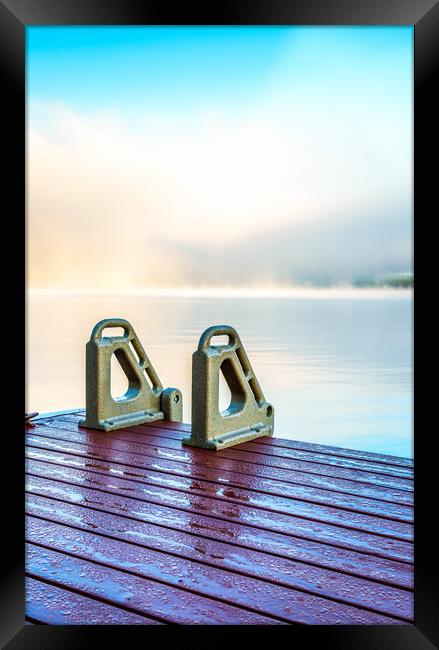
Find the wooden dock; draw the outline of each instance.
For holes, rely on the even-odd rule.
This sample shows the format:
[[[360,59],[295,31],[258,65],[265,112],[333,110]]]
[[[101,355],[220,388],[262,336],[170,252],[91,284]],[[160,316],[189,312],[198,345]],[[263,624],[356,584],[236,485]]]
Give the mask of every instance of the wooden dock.
[[[107,433],[77,427],[84,410],[73,413],[47,416],[26,427],[26,620],[31,623],[82,624],[405,624],[413,622],[413,462],[408,459],[276,438],[264,438],[217,452],[181,446],[181,439],[191,426],[163,421]]]

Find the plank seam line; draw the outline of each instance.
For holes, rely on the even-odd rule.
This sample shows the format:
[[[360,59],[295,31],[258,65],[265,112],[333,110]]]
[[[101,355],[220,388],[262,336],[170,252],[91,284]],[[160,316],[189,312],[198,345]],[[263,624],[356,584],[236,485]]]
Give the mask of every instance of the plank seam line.
[[[339,523],[330,522],[301,515],[292,515],[286,514],[285,517],[292,517],[309,521],[319,524],[325,524],[327,525],[363,533],[407,543],[413,543],[413,535],[410,539],[387,533],[380,533],[373,531],[346,525]],[[117,494],[117,496],[129,499],[143,503],[148,503],[158,505],[164,505],[181,511],[188,512],[188,510],[180,506],[168,506],[168,504],[163,504],[156,500],[150,500],[123,494],[124,495]],[[97,487],[85,488],[108,494],[114,495],[116,493]],[[209,517],[226,521],[234,521],[229,517],[223,517],[215,515],[208,515]],[[78,487],[78,485],[69,481],[65,481],[61,479],[48,479],[56,482],[66,483]],[[47,478],[31,472],[25,472],[25,474],[41,479],[47,479]],[[245,524],[258,529],[269,530],[273,530],[262,526],[257,526],[254,524]],[[249,506],[241,506],[245,508],[249,508]],[[289,533],[283,533],[291,536],[293,536]],[[265,511],[268,513],[273,511]]]
[[[377,517],[386,521],[392,521],[405,524],[414,524],[413,517],[409,519],[362,510],[354,507],[350,507],[337,504],[330,504],[308,498],[302,497],[283,496],[259,490],[253,490],[256,492],[269,495],[281,499],[288,499],[293,502],[306,503],[334,509],[356,514]],[[234,499],[231,497],[214,494],[208,494],[207,497],[221,502],[250,506],[258,510],[265,512],[275,512],[279,514],[284,514],[288,516],[297,516],[275,507],[272,508],[252,503],[248,503],[243,504],[239,498]],[[198,491],[191,492],[190,488],[177,487],[173,486],[158,486],[152,481],[140,476],[138,480],[127,477],[114,476],[110,478],[131,482],[135,485],[145,485],[154,487],[158,489],[172,490],[179,493],[186,494],[193,494],[198,495]],[[101,471],[88,468],[77,468],[45,460],[34,459],[27,457],[30,462],[59,467],[64,467],[73,471],[80,472],[87,472],[91,474],[97,474],[101,476],[107,476],[109,475]],[[236,489],[246,490],[251,493],[250,489],[241,487]],[[213,483],[216,485],[223,486],[221,483]],[[196,479],[199,481],[204,481],[204,479]]]
[[[279,458],[286,462],[309,462],[327,467],[336,467],[355,471],[375,473],[394,478],[405,478],[408,480],[413,480],[413,471],[403,467],[400,469],[404,470],[407,469],[407,473],[388,472],[380,471],[380,468],[361,468],[354,465],[341,465],[334,463],[324,462],[318,459],[290,458],[276,454],[268,454],[263,452],[257,451],[242,450],[236,449],[243,453],[254,454],[273,459],[275,463],[277,458]],[[224,458],[228,460],[232,460],[227,453],[223,456],[222,451],[216,451],[215,454],[218,458]],[[138,441],[134,444],[160,447],[160,444],[154,445],[151,443]],[[164,440],[175,440],[171,438],[158,435],[157,437]],[[163,444],[161,448],[176,450],[171,446],[167,446]],[[58,430],[74,432],[61,426]],[[103,435],[99,430],[91,430],[98,435]],[[85,433],[83,430],[79,429],[75,433]],[[115,437],[114,439],[129,442],[121,438]],[[135,432],[129,432],[139,436],[143,434]],[[154,434],[148,433],[144,435],[150,436]],[[276,464],[271,466],[281,467]],[[52,425],[47,428],[55,428]],[[250,461],[242,461],[239,462],[252,462]],[[206,450],[200,450],[201,453]],[[311,454],[314,452],[308,452]]]
[[[75,590],[73,589],[63,588],[58,585],[52,584],[49,579],[39,578],[41,577],[36,578],[32,575],[29,575],[25,573],[26,576],[30,578],[36,582],[41,582],[50,586],[56,587],[64,591],[70,592]],[[76,595],[80,595],[86,600],[90,600],[104,604],[98,599],[89,594],[81,593]],[[34,621],[38,624],[49,625],[52,623],[45,623],[44,621],[38,620],[25,614],[25,619]],[[111,605],[111,607],[122,611],[126,611],[125,607],[115,603]],[[151,616],[149,618],[154,620],[158,620]],[[145,613],[141,616],[147,618]],[[105,606],[110,603],[105,602]],[[147,625],[149,623],[144,623]]]
[[[413,560],[407,560],[397,557],[379,554],[376,552],[372,552],[328,542],[323,542],[307,536],[291,535],[277,531],[267,530],[264,532],[295,539],[302,539],[326,546],[343,549],[342,550],[354,551],[361,554],[401,563],[411,566],[413,565]],[[76,502],[75,505],[99,512],[103,512],[112,515],[123,516],[124,518],[143,523],[151,523],[146,520],[127,515],[122,515],[105,509],[105,507],[98,508],[88,505],[84,505]],[[47,495],[35,490],[31,491],[27,490],[27,494],[35,494],[41,497],[48,498]],[[69,505],[71,502],[50,495],[50,499]],[[166,529],[173,530],[179,530],[173,527],[154,522],[154,525],[160,526]],[[197,538],[217,539],[201,533],[197,533]],[[226,542],[231,545],[246,548],[244,545],[233,542]],[[285,556],[269,551],[264,551],[272,555],[285,558]],[[256,528],[245,523],[244,526],[257,530],[261,530],[260,528]],[[199,515],[212,520],[217,518],[206,515]],[[175,508],[176,510],[181,511],[181,509]],[[191,535],[196,533],[187,533]],[[221,518],[219,521],[223,521]],[[170,506],[165,506],[171,508]]]
[[[277,615],[264,612],[242,604],[238,605],[222,598],[209,595],[194,590],[189,587],[184,587],[170,583],[155,577],[147,577],[139,573],[120,567],[115,567],[105,562],[94,560],[89,560],[84,558],[80,555],[64,550],[54,549],[41,543],[28,540],[28,543],[50,551],[79,559],[90,564],[108,568],[126,575],[135,576],[146,581],[154,582],[180,591],[184,593],[191,593],[196,596],[216,602],[220,602],[232,607],[265,616],[274,620],[278,620],[287,623],[291,623],[291,620]],[[399,618],[391,616],[389,618]],[[356,609],[363,609],[359,607]]]
[[[413,487],[405,487],[401,485],[397,487],[380,483],[377,483],[377,478],[373,476],[369,481],[356,478],[348,478],[335,474],[324,474],[325,477],[340,478],[364,485],[381,485],[393,489],[406,492],[414,492]],[[79,445],[86,447],[92,446],[108,450],[108,447],[96,443],[84,442],[77,442],[54,435],[45,435],[40,433],[28,432],[27,436],[32,436]],[[269,465],[260,465],[256,464],[256,467],[275,471],[280,470],[286,473],[292,471],[315,475],[321,477],[322,475],[317,470],[313,471],[308,469],[297,469],[295,470],[277,466]],[[116,452],[128,454],[142,458],[161,458],[156,454],[142,454],[137,452],[115,449]],[[187,466],[189,460],[175,458],[167,459],[165,458],[161,460],[170,460]],[[413,480],[405,477],[386,477],[398,480],[399,479],[413,483]],[[197,465],[201,467],[208,467],[212,470],[212,467],[197,459]],[[237,474],[241,474],[254,477],[255,475],[248,472],[233,470]],[[253,468],[254,462],[238,460],[237,462],[245,464]],[[350,469],[348,468],[340,468],[333,466],[324,466],[333,469]],[[153,449],[157,453],[157,449],[152,445],[143,445]],[[379,478],[378,480],[387,480],[384,474],[383,479]],[[224,459],[230,462],[235,462],[228,459]],[[360,471],[358,470],[349,470],[352,471]]]
[[[143,612],[135,608],[128,606],[123,606],[116,602],[102,597],[96,594],[91,594],[87,591],[83,591],[72,586],[63,584],[54,580],[39,576],[31,571],[26,570],[24,575],[38,581],[39,581],[50,586],[54,586],[60,588],[65,591],[74,593],[81,596],[86,597],[101,603],[137,614],[141,616],[148,617],[159,622],[169,624],[173,624],[168,621],[159,617],[156,615]],[[28,543],[38,547],[57,552],[50,548],[33,542],[28,542]],[[69,555],[71,554],[65,553],[63,555]]]

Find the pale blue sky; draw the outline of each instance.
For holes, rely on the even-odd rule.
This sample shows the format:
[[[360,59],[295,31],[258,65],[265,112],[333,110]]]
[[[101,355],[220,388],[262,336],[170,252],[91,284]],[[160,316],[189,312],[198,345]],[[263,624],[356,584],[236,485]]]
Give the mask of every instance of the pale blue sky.
[[[95,277],[106,281],[148,285],[192,283],[202,275],[208,283],[247,281],[281,283],[311,281],[323,277],[349,281],[360,275],[410,270],[411,266],[411,186],[413,33],[410,27],[108,27],[27,27],[27,86],[29,138],[29,227],[32,235],[29,254],[31,285],[86,283],[92,251]],[[270,256],[247,277],[241,262],[240,243],[252,237],[254,250],[270,250]],[[164,265],[157,277],[136,264],[135,248],[139,255],[145,250]],[[68,259],[71,243],[82,241],[75,254],[84,256],[74,270]],[[131,224],[123,247],[119,223]]]
[[[201,109],[213,104],[225,110],[235,111],[264,97],[267,91],[275,90],[292,101],[304,95],[324,98],[341,103],[344,98],[370,101],[391,92],[394,101],[404,112],[410,101],[412,74],[412,27],[215,27],[27,27],[28,97],[48,101],[61,101],[76,109],[88,111],[109,107],[132,113],[154,110],[169,112]]]

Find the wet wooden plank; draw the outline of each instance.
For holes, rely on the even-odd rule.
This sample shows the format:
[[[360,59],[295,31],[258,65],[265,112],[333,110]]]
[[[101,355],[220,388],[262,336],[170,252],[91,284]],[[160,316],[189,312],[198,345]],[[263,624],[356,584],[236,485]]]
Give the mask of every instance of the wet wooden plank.
[[[210,537],[190,525],[172,528],[166,520],[165,532],[163,525],[112,514],[105,511],[78,504],[54,501],[50,498],[28,493],[26,499],[26,512],[49,520],[66,522],[73,526],[88,526],[109,536],[118,537],[120,532],[129,540],[154,548],[160,545],[168,545],[172,552],[210,561],[226,561],[231,567],[243,572],[263,571],[268,567],[272,580],[282,582],[298,561],[307,565],[331,569],[341,575],[345,574],[369,579],[390,585],[409,589],[413,588],[413,567],[409,564],[339,548],[334,553],[334,546],[297,538],[288,538],[277,534],[265,533],[261,535],[256,531],[244,529],[241,537],[229,535],[235,530],[228,530],[226,536],[220,526],[216,530],[217,535]]]
[[[370,470],[390,476],[400,476],[413,480],[413,468],[396,466],[385,463],[379,463],[357,459],[350,459],[322,453],[318,454],[302,450],[294,450],[271,446],[253,441],[239,445],[239,452],[247,451],[273,457],[275,463],[277,457],[282,463],[284,459],[312,461],[318,464],[354,468],[364,471]],[[182,432],[170,429],[164,429],[159,427],[158,423],[154,423],[147,426],[130,427],[123,431],[107,432],[113,440],[121,440],[146,445],[152,445],[170,449],[181,449]],[[78,434],[83,433],[86,438],[90,430],[78,426],[78,423],[72,420],[64,420],[55,423],[49,420],[39,423],[43,426],[69,431]],[[223,450],[216,451],[216,458],[230,458],[230,451],[237,461],[242,457],[231,448]],[[264,464],[272,464],[273,459],[259,458],[257,463]]]
[[[66,551],[71,556],[91,561],[97,566],[122,570],[125,574],[159,581],[169,586],[187,590],[187,594],[194,592],[215,599],[212,606],[213,610],[219,601],[240,607],[290,623],[314,623],[329,624],[337,615],[352,623],[392,623],[393,619],[372,612],[313,596],[305,592],[278,586],[269,582],[240,575],[238,579],[236,574],[141,547],[38,519],[26,518],[26,540],[45,547],[50,539],[50,548],[56,551]],[[411,602],[402,591],[392,590],[394,602],[398,603],[402,619],[411,620]]]
[[[411,591],[365,579],[360,558],[354,568],[361,577],[348,575],[338,571],[278,557],[262,552],[256,552],[246,548],[238,548],[215,540],[201,539],[194,535],[171,531],[164,532],[160,527],[129,521],[121,517],[88,509],[84,512],[83,506],[67,504],[54,504],[52,500],[29,495],[26,512],[45,521],[50,521],[137,545],[151,550],[222,569],[268,582],[318,595],[356,606],[367,607],[371,610],[393,616],[411,618],[413,614],[413,601]],[[152,567],[157,557],[160,564],[160,555],[153,553],[150,562]],[[383,571],[379,576],[383,580]]]
[[[303,461],[296,461],[281,459],[273,461],[272,457],[263,457],[259,454],[252,454],[231,450],[232,456],[226,458],[217,454],[228,451],[215,452],[214,457],[210,451],[202,449],[197,449],[197,464],[215,469],[230,469],[238,473],[276,477],[283,481],[293,469],[301,473],[309,472],[321,476],[328,476],[401,489],[413,491],[413,479],[409,478],[347,468],[326,465]],[[193,460],[193,450],[181,447],[170,449],[157,444],[140,444],[127,440],[111,437],[111,432],[104,434],[84,430],[86,438],[82,437],[84,433],[46,427],[44,431],[40,426],[29,431],[29,436],[36,437],[41,434],[48,438],[52,437],[60,443],[64,441],[75,441],[79,444],[90,444],[95,448],[102,447],[108,452],[109,447],[114,452],[124,452],[136,456],[141,456],[136,460],[140,462],[146,456],[162,459],[171,460],[187,464]],[[130,464],[137,464],[134,457]]]
[[[155,522],[171,522],[171,526],[181,526],[183,521],[202,534],[209,531],[217,536],[218,530],[229,531],[231,537],[242,534],[242,527],[253,529],[255,535],[261,535],[266,532],[277,532],[287,536],[309,539],[400,561],[411,562],[413,557],[413,545],[410,541],[399,540],[370,533],[298,518],[288,517],[286,521],[272,522],[272,516],[260,520],[254,513],[235,508],[217,506],[213,512],[201,501],[195,511],[198,502],[194,499],[187,499],[186,506],[180,501],[180,507],[163,505],[160,498],[150,501],[133,499],[119,493],[116,489],[108,492],[85,487],[79,482],[75,484],[36,476],[28,475],[26,479],[26,488],[29,492],[72,503],[82,503],[91,507],[141,520]],[[237,524],[237,532],[231,530],[231,523]]]
[[[249,505],[281,512],[289,512],[292,499],[318,504],[334,506],[344,510],[379,516],[409,523],[413,522],[413,506],[382,502],[378,500],[345,494],[323,489],[311,488],[299,485],[294,486],[290,485],[285,489],[285,484],[264,479],[244,477],[236,487],[229,479],[227,483],[205,480],[191,477],[189,472],[185,477],[170,471],[170,472],[142,469],[110,462],[103,464],[100,460],[86,459],[80,455],[68,454],[29,446],[26,450],[26,458],[62,466],[67,466],[110,476],[117,476],[134,481],[207,496],[233,502],[245,502]]]
[[[126,625],[134,624],[153,625],[159,625],[158,621],[99,601],[61,588],[54,585],[27,577],[25,581],[25,605],[27,617],[34,623],[57,625],[70,624],[81,624]]]
[[[151,503],[157,503],[202,514],[208,512],[212,516],[228,519],[232,518],[257,527],[293,534],[298,517],[315,522],[325,522],[357,531],[366,531],[403,541],[413,540],[413,525],[391,519],[358,513],[296,500],[272,497],[274,502],[277,498],[274,508],[255,507],[255,503],[249,505],[250,495],[243,501],[239,499],[215,499],[191,490],[185,492],[128,480],[114,476],[108,479],[105,475],[92,472],[83,472],[70,468],[60,467],[38,461],[26,460],[26,472],[34,476],[39,476],[95,488],[107,493],[122,494],[130,498]]]
[[[215,453],[181,446],[181,437],[188,425],[161,422],[105,433],[77,427],[80,412],[41,419],[27,429],[26,526],[28,549],[25,568],[36,583],[31,589],[57,594],[51,598],[80,614],[82,607],[70,605],[69,596],[92,601],[97,620],[125,615],[165,623],[308,623],[337,624],[406,623],[413,620],[413,463],[405,459],[278,439],[261,439]],[[47,622],[39,619],[27,612],[30,622]]]
[[[211,482],[217,482],[232,486],[243,487],[251,486],[253,490],[261,490],[268,493],[279,494],[287,496],[296,494],[298,486],[317,488],[317,493],[323,496],[327,490],[333,493],[342,492],[341,499],[345,494],[357,497],[363,497],[389,503],[413,506],[413,492],[405,489],[391,488],[379,485],[356,482],[351,480],[323,476],[295,471],[286,472],[268,469],[266,473],[258,471],[259,467],[253,469],[253,474],[239,472],[240,465],[235,464],[235,470],[219,468],[212,469],[203,465],[182,463],[178,461],[163,459],[155,459],[145,455],[140,459],[128,455],[122,452],[113,451],[112,458],[121,464],[143,472],[147,469],[151,471],[170,473],[176,475],[204,479]],[[50,452],[53,445],[57,445],[58,439],[51,434],[55,442],[43,443],[37,438],[28,438],[29,448],[33,450],[40,448]],[[108,459],[108,454],[104,451],[96,449],[93,455],[78,446],[78,453],[91,459],[95,457],[99,460],[104,456]],[[47,435],[47,430],[39,428],[35,430],[29,430],[32,436]],[[70,454],[75,454],[75,448],[68,448],[67,453],[59,452],[67,459]],[[132,464],[137,461],[141,461],[139,466]]]
[[[291,467],[289,461],[313,462],[313,464],[359,470],[360,473],[369,471],[387,476],[394,476],[413,479],[413,468],[405,467],[356,459],[346,458],[293,449],[274,448],[252,442],[254,443],[243,443],[232,449],[228,448],[215,451],[216,458],[224,458],[285,468]],[[170,449],[181,449],[181,439],[162,435],[163,430],[151,424],[146,427],[129,427],[123,430],[109,432],[113,441],[121,440],[146,445],[155,445]],[[85,428],[76,426],[70,428],[74,433],[87,435],[90,430]],[[56,429],[69,429],[67,422],[58,425]],[[208,450],[199,449],[199,453],[210,454]]]
[[[152,617],[165,623],[194,624],[273,624],[282,622],[275,619],[261,615],[183,590],[106,566],[42,546],[26,543],[26,572],[31,577],[48,581],[57,586],[65,586],[82,594],[97,598],[111,605],[117,605],[135,613]]]

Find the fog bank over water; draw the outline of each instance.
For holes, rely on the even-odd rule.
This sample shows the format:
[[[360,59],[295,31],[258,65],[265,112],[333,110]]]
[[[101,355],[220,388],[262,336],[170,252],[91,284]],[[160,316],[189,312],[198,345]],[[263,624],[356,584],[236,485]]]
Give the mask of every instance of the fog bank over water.
[[[403,210],[394,209],[391,213],[381,214],[379,210],[370,214],[366,211],[359,220],[337,215],[325,222],[284,227],[264,232],[251,233],[226,246],[215,245],[215,238],[205,245],[156,242],[164,258],[168,257],[178,261],[181,272],[180,280],[192,286],[265,286],[279,287],[307,285],[322,286],[354,285],[360,282],[372,284],[390,275],[411,270],[411,220],[409,212],[402,217]]]
[[[67,287],[242,286],[355,283],[360,277],[375,280],[384,274],[411,271],[411,208],[410,159],[401,148],[382,147],[376,134],[375,154],[359,131],[351,142],[339,123],[337,148],[327,150],[324,143],[329,134],[315,133],[311,124],[304,123],[308,131],[305,157],[297,152],[297,124],[267,132],[267,116],[262,115],[241,132],[230,124],[214,122],[191,127],[190,137],[184,127],[162,123],[155,134],[150,126],[136,135],[112,117],[86,118],[61,107],[45,106],[45,115],[51,126],[43,125],[41,106],[32,113],[28,161],[28,280],[31,287]],[[374,155],[381,155],[380,168],[374,168]],[[290,142],[283,146],[287,132]],[[393,139],[401,129],[394,129]]]
[[[242,199],[233,204],[233,191],[227,202],[216,195],[221,188],[212,188],[212,195],[196,197],[196,182],[192,179],[191,191],[177,182],[178,170],[167,170],[158,181],[156,171],[138,170],[128,179],[129,174],[100,154],[94,159],[85,151],[80,154],[75,150],[87,141],[85,134],[71,146],[50,143],[31,134],[29,163],[28,280],[32,287],[117,287],[245,286],[324,285],[351,284],[365,278],[374,282],[383,275],[411,271],[412,260],[410,187],[396,197],[357,197],[346,204],[341,185],[335,198],[321,188],[320,206],[311,201],[305,210],[292,188],[282,204],[270,204],[270,196],[279,198],[277,186],[260,188],[260,179],[246,179],[249,205],[242,207]],[[195,165],[190,173],[197,178],[199,168]]]
[[[245,298],[254,299],[300,299],[319,300],[344,299],[367,300],[384,300],[413,299],[413,287],[391,287],[387,286],[357,287],[350,285],[341,285],[328,287],[302,286],[282,286],[266,285],[259,287],[232,287],[228,286],[208,287],[154,287],[113,289],[81,288],[30,288],[26,291],[29,298],[38,297],[91,297],[102,298],[111,297],[121,299],[139,298],[150,299],[218,299],[228,299],[231,304],[236,300]]]

